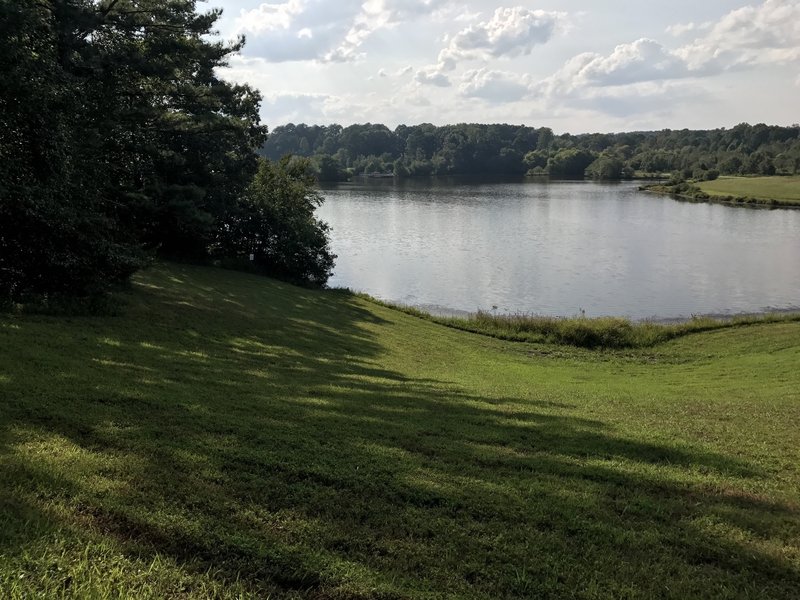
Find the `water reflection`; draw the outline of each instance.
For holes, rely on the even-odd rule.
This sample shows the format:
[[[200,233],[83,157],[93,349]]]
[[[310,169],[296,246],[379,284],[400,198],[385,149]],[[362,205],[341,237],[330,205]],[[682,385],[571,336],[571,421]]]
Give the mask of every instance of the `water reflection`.
[[[800,302],[800,211],[747,209],[720,205],[687,203],[639,192],[636,183],[606,184],[584,182],[412,180],[396,183],[390,180],[342,184],[325,188],[326,202],[319,215],[333,226],[333,248],[339,256],[331,285],[349,287],[386,299],[415,305],[467,311],[497,307],[498,312],[522,312],[550,315],[622,315],[634,318],[687,316],[693,314],[750,312],[767,309],[796,307]]]

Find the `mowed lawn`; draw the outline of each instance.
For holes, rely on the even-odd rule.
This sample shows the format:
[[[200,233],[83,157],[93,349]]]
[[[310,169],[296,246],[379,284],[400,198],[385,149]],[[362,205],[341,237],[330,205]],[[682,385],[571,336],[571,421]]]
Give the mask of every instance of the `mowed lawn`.
[[[315,292],[248,275],[198,267],[161,265],[137,276],[120,317],[0,316],[0,598],[153,598],[798,598],[800,581],[800,322],[764,324],[693,335],[646,350],[609,352],[506,342],[443,327],[340,292]]]
[[[775,200],[781,203],[800,204],[800,176],[775,176],[771,177],[721,177],[717,180],[697,183],[701,190],[713,196],[747,197],[764,200]]]

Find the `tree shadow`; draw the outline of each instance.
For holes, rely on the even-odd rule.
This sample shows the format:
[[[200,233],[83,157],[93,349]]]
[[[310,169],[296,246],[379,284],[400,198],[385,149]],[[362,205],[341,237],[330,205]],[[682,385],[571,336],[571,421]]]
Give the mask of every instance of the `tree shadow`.
[[[17,356],[3,359],[0,453],[7,482],[0,504],[5,523],[38,522],[111,539],[130,556],[168,555],[185,569],[205,574],[211,568],[220,582],[244,581],[254,593],[295,593],[316,597],[410,597],[432,590],[470,597],[531,597],[575,593],[597,586],[611,595],[676,596],[694,591],[735,589],[786,598],[800,583],[797,565],[757,540],[797,542],[799,508],[743,492],[741,482],[765,475],[739,459],[694,447],[650,443],[627,438],[602,421],[574,416],[574,407],[555,400],[527,401],[501,395],[476,394],[452,381],[418,378],[387,368],[377,328],[391,327],[391,317],[380,318],[346,294],[324,294],[237,275],[236,295],[219,287],[219,275],[206,270],[172,266],[151,273],[129,301],[126,319],[90,318],[59,321],[63,336],[51,337],[53,317],[25,317],[18,328],[1,330]],[[24,451],[26,440],[76,449],[73,462]],[[17,528],[0,538],[0,555],[21,552],[35,534]]]

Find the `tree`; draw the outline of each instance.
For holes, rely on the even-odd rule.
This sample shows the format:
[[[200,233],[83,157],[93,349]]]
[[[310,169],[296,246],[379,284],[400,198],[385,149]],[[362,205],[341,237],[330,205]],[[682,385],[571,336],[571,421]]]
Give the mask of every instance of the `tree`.
[[[573,148],[560,150],[548,160],[548,167],[549,175],[554,178],[575,179],[583,178],[587,167],[593,162],[594,158],[590,152]]]
[[[531,169],[538,167],[545,167],[547,163],[548,157],[548,153],[544,151],[531,151],[526,153],[523,159],[525,166]]]
[[[148,253],[203,257],[215,235],[219,220],[244,189],[257,168],[255,149],[262,144],[266,131],[258,123],[259,95],[248,87],[229,84],[216,77],[217,69],[242,47],[243,39],[231,45],[213,41],[210,35],[221,11],[197,14],[194,0],[0,0],[0,41],[4,49],[0,63],[0,128],[0,159],[0,295],[17,299],[28,294],[92,294],[124,279],[144,263]]]
[[[345,175],[340,164],[335,158],[327,154],[314,156],[314,161],[319,181],[326,182],[335,182],[345,180]]]
[[[228,215],[219,235],[218,253],[222,257],[236,257],[245,261],[252,253],[254,265],[263,273],[293,282],[320,286],[326,283],[331,274],[336,256],[329,250],[329,226],[315,217],[314,211],[324,201],[316,190],[313,169],[309,159],[287,156],[276,162],[262,160],[255,178],[237,205]]]
[[[590,164],[586,170],[586,174],[594,179],[605,180],[617,180],[632,177],[632,169],[619,157],[613,154],[604,153]]]
[[[100,67],[84,33],[94,28],[100,8],[89,2],[35,2],[31,0],[0,0],[0,43],[3,49],[0,60],[0,130],[0,299],[10,300],[67,295],[90,296],[126,278],[145,262],[136,234],[118,224],[130,214],[121,194],[108,194],[116,174],[105,170],[104,136],[99,133],[101,118],[92,110],[98,100],[87,93],[83,87]]]

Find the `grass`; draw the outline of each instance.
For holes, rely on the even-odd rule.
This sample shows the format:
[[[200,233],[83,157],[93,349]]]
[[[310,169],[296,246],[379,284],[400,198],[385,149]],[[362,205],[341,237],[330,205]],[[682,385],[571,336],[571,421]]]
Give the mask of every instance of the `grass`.
[[[447,328],[343,293],[307,291],[247,274],[167,264],[138,275],[121,317],[0,316],[0,596],[7,598],[557,598],[797,598],[800,575],[800,322],[761,323],[689,335],[648,349],[592,351],[565,346],[509,342]]]
[[[381,306],[389,307],[420,318],[452,328],[505,340],[534,343],[567,345],[590,349],[650,348],[670,340],[696,333],[739,327],[757,324],[800,321],[800,313],[794,312],[737,315],[729,318],[720,318],[696,316],[684,321],[665,323],[650,321],[633,321],[624,318],[612,317],[589,318],[581,317],[553,317],[524,314],[497,314],[481,311],[466,317],[435,316],[410,306],[381,301],[363,293],[359,296]]]
[[[800,206],[800,176],[773,176],[771,177],[722,177],[714,181],[700,182],[696,184],[702,191],[714,197],[724,197],[734,201],[741,201],[748,199],[755,202],[760,201],[770,201],[775,204],[783,204],[795,206]]]

